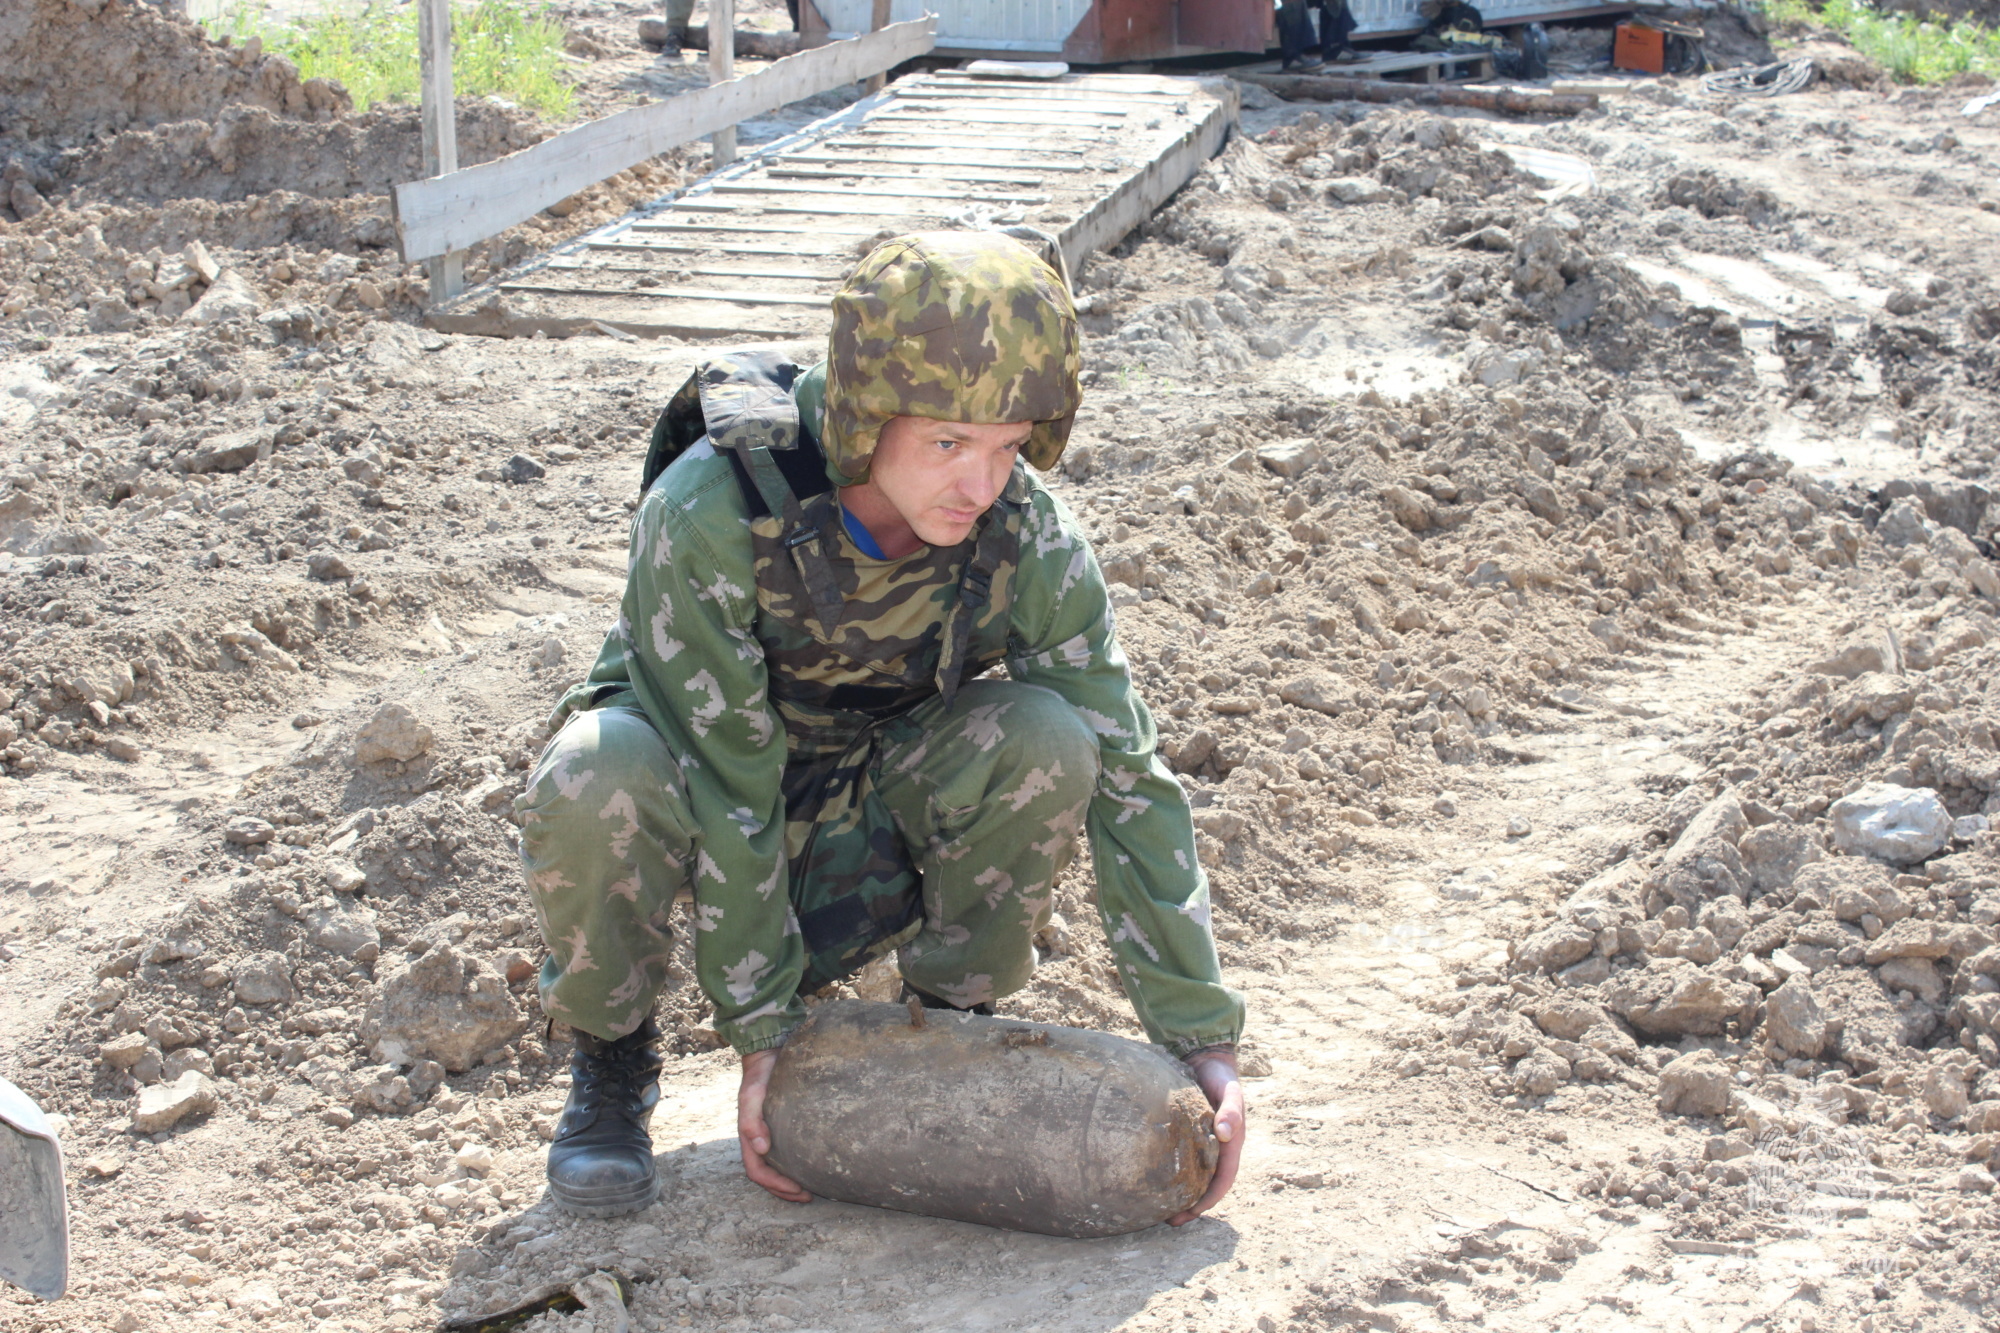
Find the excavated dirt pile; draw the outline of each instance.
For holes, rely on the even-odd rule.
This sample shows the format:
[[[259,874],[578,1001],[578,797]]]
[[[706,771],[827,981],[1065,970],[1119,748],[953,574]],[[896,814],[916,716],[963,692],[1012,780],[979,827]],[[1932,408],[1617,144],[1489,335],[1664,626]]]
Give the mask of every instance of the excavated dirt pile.
[[[326,120],[352,106],[344,88],[324,79],[300,80],[298,68],[285,58],[264,54],[259,43],[231,47],[212,42],[192,20],[159,7],[122,0],[19,0],[0,16],[0,136],[17,141],[47,138],[75,145],[103,133],[206,116],[224,104],[243,104],[290,116]]]
[[[223,273],[222,294],[194,323],[303,305],[348,313],[348,326],[370,317],[412,316],[429,297],[421,268],[398,262],[387,195],[392,185],[422,176],[421,136],[415,107],[384,104],[358,116],[338,82],[300,79],[292,63],[250,44],[216,41],[184,16],[129,0],[32,0],[0,18],[0,220],[19,220],[0,240],[0,310],[39,334],[142,330],[172,324],[195,308]],[[642,163],[469,250],[465,270],[473,280],[678,185],[683,152]],[[495,97],[458,99],[456,128],[459,165],[477,165],[541,141],[553,128],[535,114]]]
[[[1861,570],[1908,577],[1908,611],[1885,605],[1844,623],[1792,683],[1766,689],[1744,722],[1691,752],[1708,769],[1659,805],[1647,843],[1574,889],[1555,916],[1510,944],[1506,969],[1470,968],[1436,1008],[1450,1019],[1437,1033],[1461,1067],[1484,1061],[1492,1092],[1524,1105],[1577,1080],[1611,1080],[1655,1090],[1661,1108],[1714,1126],[1702,1154],[1673,1170],[1642,1162],[1600,1171],[1582,1184],[1588,1194],[1686,1210],[1728,1200],[1686,1220],[1689,1234],[1741,1240],[1756,1230],[1744,1214],[1786,1169],[1761,1153],[1815,1121],[1879,1124],[1917,1151],[1917,1163],[1949,1168],[1991,1158],[2000,1121],[1995,1019],[2000,1016],[2000,862],[1986,833],[2000,802],[1992,682],[2000,624],[1991,613],[1992,567],[1960,529],[1927,517],[1923,502],[1900,497],[1853,553]],[[1975,1173],[1965,1215],[1946,1209],[1944,1228],[1986,1225]],[[1968,1137],[1945,1145],[1926,1138],[1931,1116]]]

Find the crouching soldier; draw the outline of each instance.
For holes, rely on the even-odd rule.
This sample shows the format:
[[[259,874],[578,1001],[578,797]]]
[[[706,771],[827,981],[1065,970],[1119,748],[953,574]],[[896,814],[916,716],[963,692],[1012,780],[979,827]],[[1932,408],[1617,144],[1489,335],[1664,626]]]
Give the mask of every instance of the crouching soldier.
[[[714,1008],[714,1027],[742,1057],[738,1132],[748,1178],[782,1199],[810,1197],[770,1166],[762,1104],[778,1049],[806,1013],[800,997],[893,951],[908,993],[924,1005],[982,1012],[1029,982],[1057,880],[1087,831],[1094,859],[1099,914],[1130,1001],[1150,1037],[1187,1062],[1214,1107],[1223,1156],[1211,1189],[1177,1224],[1214,1205],[1235,1175],[1246,1115],[1234,1059],[1243,1003],[1221,983],[1185,794],[1156,756],[1154,723],[1132,684],[1099,568],[1073,517],[1027,470],[1056,465],[1080,403],[1078,324],[1055,255],[997,233],[904,236],[876,247],[836,295],[828,361],[806,372],[768,353],[737,354],[704,365],[674,397],[653,432],[620,613],[587,680],[565,694],[551,721],[560,725],[519,800],[526,879],[549,953],[538,982],[544,1010],[575,1030],[572,1090],[547,1161],[552,1196],[572,1213],[606,1217],[647,1207],[659,1189],[646,1122],[658,1097],[653,1003],[668,974],[672,904],[690,898],[698,982]]]

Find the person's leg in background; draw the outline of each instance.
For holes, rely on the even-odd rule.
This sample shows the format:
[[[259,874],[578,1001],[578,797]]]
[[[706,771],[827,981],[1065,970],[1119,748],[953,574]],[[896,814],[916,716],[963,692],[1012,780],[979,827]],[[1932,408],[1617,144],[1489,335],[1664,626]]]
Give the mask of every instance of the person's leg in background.
[[[1276,23],[1280,46],[1281,68],[1288,71],[1296,67],[1304,71],[1316,70],[1324,62],[1318,55],[1309,53],[1309,48],[1315,45],[1316,39],[1308,12],[1308,0],[1283,0],[1278,9]]]
[[[1346,0],[1317,0],[1319,11],[1319,23],[1318,34],[1320,55],[1325,62],[1331,63],[1343,53],[1353,49],[1349,39],[1357,25]]]
[[[663,55],[679,55],[684,46],[693,11],[694,0],[664,0],[664,16],[666,29]]]

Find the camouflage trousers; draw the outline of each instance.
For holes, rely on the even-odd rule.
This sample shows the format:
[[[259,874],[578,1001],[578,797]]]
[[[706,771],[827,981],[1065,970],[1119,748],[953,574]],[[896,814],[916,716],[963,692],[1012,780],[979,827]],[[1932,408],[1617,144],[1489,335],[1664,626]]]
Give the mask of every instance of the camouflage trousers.
[[[790,896],[808,955],[800,990],[810,991],[893,949],[909,984],[966,1008],[1024,987],[1036,963],[1032,937],[1050,920],[1055,880],[1074,855],[1100,771],[1098,739],[1082,715],[1052,691],[1005,681],[973,681],[961,688],[949,709],[938,698],[881,724],[831,762],[795,764],[786,777]],[[544,1011],[570,1025],[608,1038],[636,1029],[667,982],[671,904],[689,896],[699,837],[730,837],[735,828],[696,829],[683,770],[640,708],[613,703],[573,715],[545,750],[516,806],[522,820],[521,852],[529,884],[558,886],[531,893],[548,953],[538,983]]]
[[[694,0],[665,0],[664,18],[668,27],[686,29],[689,25],[694,6]]]

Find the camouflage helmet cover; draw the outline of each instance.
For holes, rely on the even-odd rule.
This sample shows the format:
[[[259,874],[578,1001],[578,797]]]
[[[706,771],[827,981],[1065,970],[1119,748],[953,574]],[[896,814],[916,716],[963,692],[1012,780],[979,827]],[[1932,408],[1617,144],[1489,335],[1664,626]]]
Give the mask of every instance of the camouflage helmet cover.
[[[1064,449],[1081,398],[1079,333],[1072,299],[1059,272],[1023,242],[999,233],[966,231],[904,235],[881,243],[863,259],[833,299],[822,440],[831,477],[842,485],[865,481],[882,425],[898,415],[980,424],[1035,422],[1022,454],[1036,468],[1052,468]]]

